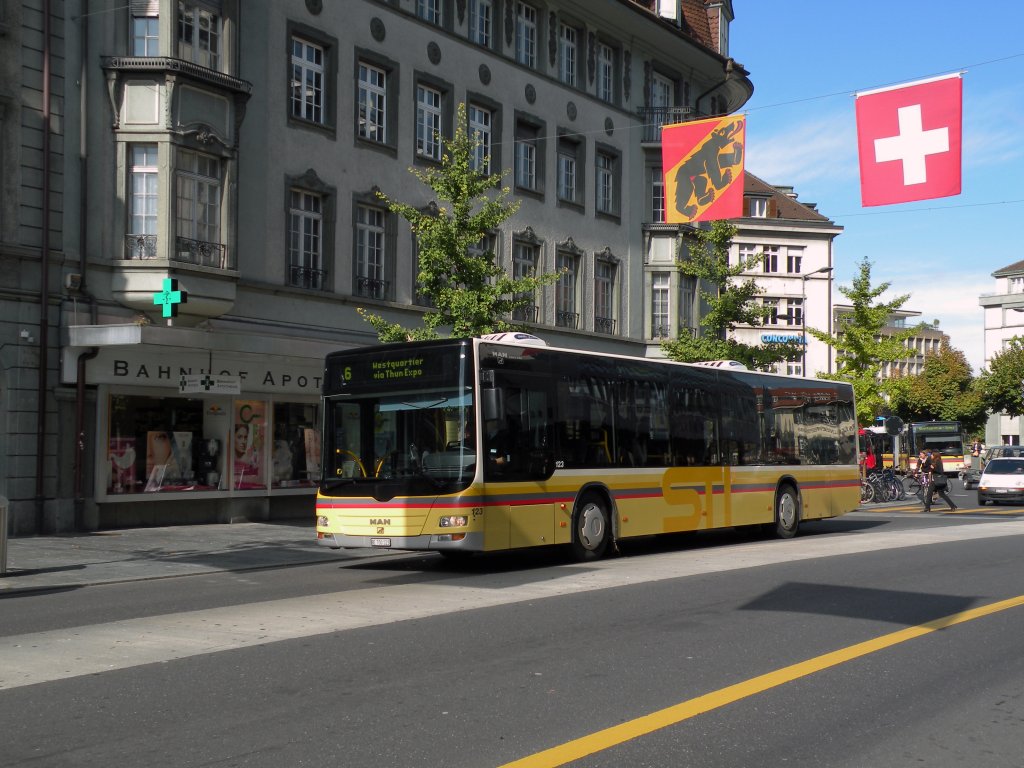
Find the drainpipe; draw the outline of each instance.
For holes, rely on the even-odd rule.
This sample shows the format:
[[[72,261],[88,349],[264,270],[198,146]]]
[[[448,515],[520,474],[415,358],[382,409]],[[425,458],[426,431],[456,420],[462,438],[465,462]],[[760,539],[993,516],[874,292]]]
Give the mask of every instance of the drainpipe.
[[[95,325],[97,321],[97,309],[95,297],[87,290],[87,256],[88,214],[86,205],[88,177],[87,122],[88,30],[89,0],[82,0],[80,20],[81,27],[80,94],[80,142],[79,255],[80,293],[90,306],[90,323]],[[98,355],[98,348],[93,347],[79,354],[76,370],[75,435],[73,473],[73,493],[74,529],[80,531],[85,529],[84,512],[85,505],[84,488],[84,470],[87,436],[85,427],[86,363]]]
[[[43,533],[45,520],[45,488],[44,481],[46,441],[45,437],[47,408],[48,364],[49,247],[50,199],[49,181],[51,168],[50,145],[50,66],[51,62],[50,33],[50,0],[43,0],[42,122],[42,199],[41,244],[40,310],[38,349],[39,359],[37,399],[37,433],[35,483],[35,501],[36,533]]]
[[[714,85],[699,95],[694,102],[694,108],[698,118],[700,117],[699,103],[704,98],[728,82],[731,78],[734,66],[734,61],[731,57],[726,60],[724,69],[725,75],[722,81]]]

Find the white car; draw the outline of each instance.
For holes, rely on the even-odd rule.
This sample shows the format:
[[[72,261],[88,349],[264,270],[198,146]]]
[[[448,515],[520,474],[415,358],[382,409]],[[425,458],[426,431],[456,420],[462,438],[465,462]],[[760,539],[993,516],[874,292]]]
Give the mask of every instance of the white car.
[[[978,483],[978,505],[984,505],[988,502],[1024,502],[1024,458],[1001,457],[991,459],[985,466]]]

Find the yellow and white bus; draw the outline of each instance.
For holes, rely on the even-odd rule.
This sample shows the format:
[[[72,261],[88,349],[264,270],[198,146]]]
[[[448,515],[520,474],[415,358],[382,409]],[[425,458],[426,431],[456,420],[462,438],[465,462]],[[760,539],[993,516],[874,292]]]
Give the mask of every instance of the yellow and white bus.
[[[764,526],[785,539],[794,535],[801,520],[836,516],[858,507],[860,497],[855,410],[852,389],[848,384],[751,372],[548,347],[530,334],[512,333],[477,339],[392,344],[332,353],[327,357],[324,388],[323,474],[316,503],[318,542],[324,546],[437,551],[449,555],[568,544],[580,559],[600,558],[618,540],[664,533],[750,525]]]

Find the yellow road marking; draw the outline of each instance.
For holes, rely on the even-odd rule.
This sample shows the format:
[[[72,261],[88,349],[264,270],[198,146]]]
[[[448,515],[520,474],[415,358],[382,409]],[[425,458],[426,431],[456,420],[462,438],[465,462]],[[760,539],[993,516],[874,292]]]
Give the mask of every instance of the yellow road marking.
[[[626,742],[781,685],[930,633],[1016,607],[1024,605],[1024,595],[958,613],[891,633],[819,656],[709,693],[615,726],[579,738],[506,764],[499,768],[554,768]]]

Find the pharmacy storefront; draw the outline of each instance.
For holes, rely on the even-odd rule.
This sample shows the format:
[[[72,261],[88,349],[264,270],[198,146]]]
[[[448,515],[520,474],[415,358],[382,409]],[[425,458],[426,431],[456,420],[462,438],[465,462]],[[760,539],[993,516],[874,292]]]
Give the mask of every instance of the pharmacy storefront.
[[[312,516],[321,460],[320,394],[324,351],[299,340],[276,340],[282,349],[306,351],[310,356],[273,354],[274,340],[260,340],[261,352],[237,349],[239,339],[182,329],[111,326],[80,326],[76,345],[66,348],[62,367],[65,383],[74,383],[75,360],[83,347],[99,351],[86,365],[86,384],[96,386],[96,422],[92,443],[95,451],[93,486],[99,527],[279,519]]]

